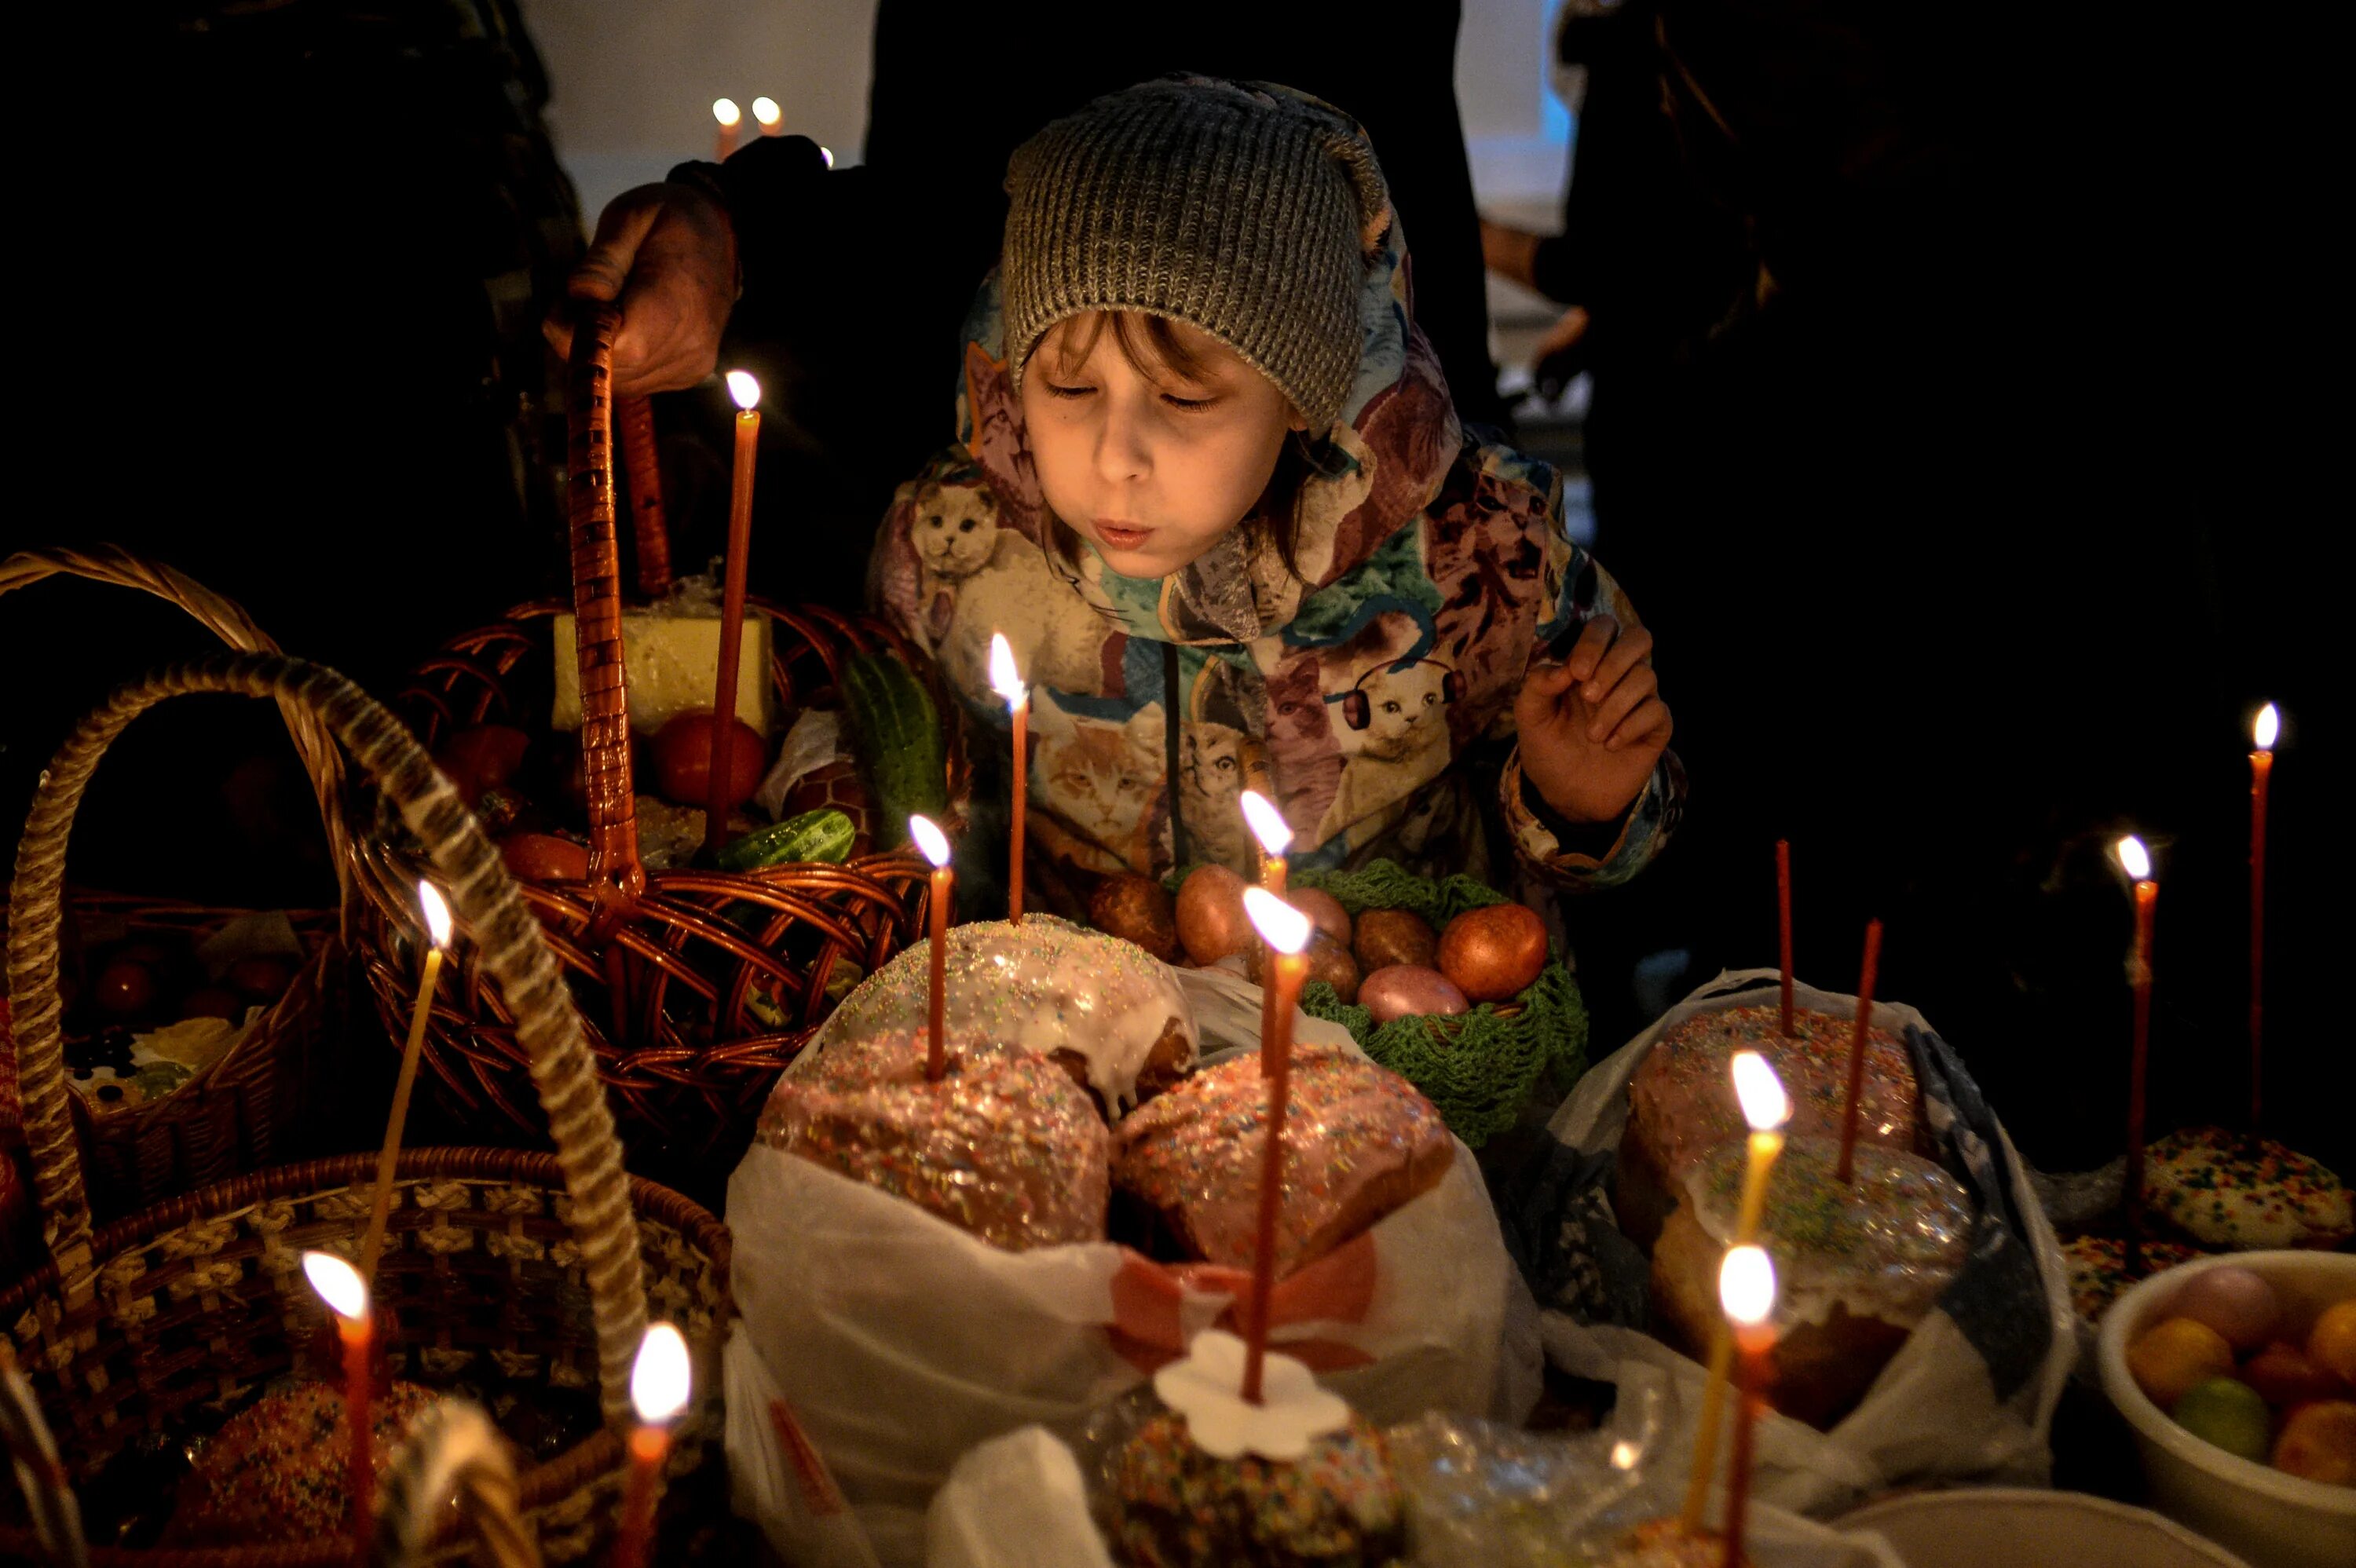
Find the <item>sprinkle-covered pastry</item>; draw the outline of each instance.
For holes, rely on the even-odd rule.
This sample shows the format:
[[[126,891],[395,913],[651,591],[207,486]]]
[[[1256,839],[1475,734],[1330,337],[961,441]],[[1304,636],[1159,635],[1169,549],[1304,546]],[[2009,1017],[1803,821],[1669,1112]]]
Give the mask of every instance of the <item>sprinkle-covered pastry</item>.
[[[349,1530],[349,1442],[342,1392],[327,1383],[305,1382],[271,1392],[229,1421],[204,1448],[180,1484],[178,1499],[165,1544],[183,1548],[311,1541],[340,1535]],[[397,1381],[377,1393],[369,1406],[373,1467],[380,1477],[399,1447],[412,1421],[436,1402],[433,1390]]]
[[[2153,1142],[2146,1151],[2145,1187],[2147,1209],[2206,1248],[2231,1251],[2336,1247],[2356,1235],[2356,1214],[2349,1189],[2329,1169],[2275,1140],[2213,1127],[2181,1130]]]
[[[1743,1138],[1749,1130],[1732,1089],[1730,1061],[1736,1050],[1755,1050],[1772,1066],[1794,1106],[1788,1136],[1838,1136],[1845,1109],[1853,1020],[1807,1009],[1795,1009],[1793,1036],[1780,1034],[1780,1008],[1767,1003],[1697,1014],[1663,1034],[1630,1082],[1630,1121],[1622,1143],[1615,1207],[1625,1229],[1641,1245],[1651,1243],[1695,1162],[1725,1145]],[[1888,1030],[1869,1024],[1859,1112],[1859,1140],[1903,1149],[1919,1149],[1918,1090],[1905,1043]]]
[[[1107,1131],[1085,1092],[1045,1059],[949,1036],[949,1069],[937,1083],[926,1080],[927,1039],[918,1030],[841,1045],[802,1071],[781,1075],[762,1115],[757,1134],[761,1141],[916,1204],[991,1243],[1013,1251],[1102,1239],[1108,1195]]]
[[[1234,1459],[1215,1458],[1191,1441],[1183,1416],[1166,1411],[1149,1420],[1110,1460],[1114,1545],[1130,1568],[1226,1568],[1242,1563],[1269,1568],[1383,1568],[1406,1555],[1401,1498],[1379,1431],[1354,1415],[1346,1428],[1315,1439],[1307,1456],[1294,1462],[1269,1460],[1248,1454]]]
[[[1719,1568],[1726,1561],[1727,1543],[1721,1536],[1707,1530],[1688,1531],[1677,1516],[1644,1521],[1619,1539],[1598,1562],[1598,1568]],[[1741,1562],[1747,1565],[1751,1559],[1746,1552]]]
[[[1454,1145],[1437,1110],[1402,1077],[1339,1047],[1311,1047],[1296,1051],[1290,1068],[1281,1202],[1276,1237],[1276,1272],[1280,1277],[1325,1253],[1440,1181],[1453,1157]],[[1115,1184],[1162,1217],[1191,1257],[1239,1268],[1252,1267],[1269,1093],[1257,1055],[1244,1055],[1199,1073],[1126,1118],[1115,1131]]]
[[[972,923],[950,929],[945,966],[945,1023],[948,1034],[989,1040],[1060,1061],[1095,1093],[1109,1117],[1168,1086],[1193,1068],[1198,1046],[1192,1012],[1168,967],[1134,944],[1050,916],[1032,914],[1020,923]],[[839,1045],[926,1027],[929,1004],[929,944],[920,940],[857,987],[823,1026],[811,1050],[819,1060]]]
[[[2200,1254],[2190,1245],[2171,1241],[2147,1239],[2140,1244],[2141,1268],[2130,1275],[2126,1265],[2124,1240],[2116,1237],[2087,1234],[2066,1239],[2061,1244],[2069,1275],[2072,1303],[2078,1316],[2090,1324],[2098,1322],[2103,1313],[2127,1288],[2154,1274]]]

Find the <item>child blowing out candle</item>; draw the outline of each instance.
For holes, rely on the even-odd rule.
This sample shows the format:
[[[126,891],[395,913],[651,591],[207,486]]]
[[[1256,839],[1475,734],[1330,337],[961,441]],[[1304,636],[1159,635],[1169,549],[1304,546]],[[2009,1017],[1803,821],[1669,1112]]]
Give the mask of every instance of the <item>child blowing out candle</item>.
[[[1109,871],[1167,871],[1179,822],[1196,856],[1251,872],[1255,847],[1237,809],[1240,785],[1264,764],[1304,865],[1389,857],[1427,873],[1463,869],[1483,855],[1481,805],[1459,761],[1483,738],[1513,736],[1499,801],[1515,851],[1547,880],[1593,888],[1623,882],[1652,859],[1677,816],[1683,788],[1645,631],[1618,587],[1563,531],[1560,481],[1547,466],[1465,438],[1410,308],[1406,243],[1373,148],[1354,121],[1327,105],[1278,87],[1172,78],[1117,92],[1044,129],[1012,157],[1001,262],[969,319],[958,443],[900,490],[877,540],[871,582],[885,613],[937,661],[956,697],[997,730],[985,650],[1001,630],[1023,658],[1035,737],[1027,828],[1035,852],[1083,889]]]

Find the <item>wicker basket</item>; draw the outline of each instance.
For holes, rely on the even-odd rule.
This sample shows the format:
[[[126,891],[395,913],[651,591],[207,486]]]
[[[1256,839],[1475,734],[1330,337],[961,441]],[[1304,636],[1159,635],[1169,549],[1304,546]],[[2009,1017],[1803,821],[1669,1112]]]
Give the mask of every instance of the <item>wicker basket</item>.
[[[345,953],[339,912],[289,912],[305,934],[308,957],[285,992],[262,1013],[223,1056],[171,1093],[134,1107],[100,1112],[71,1095],[72,1109],[84,1131],[91,1200],[102,1216],[124,1213],[281,1157],[307,1102],[305,1092],[323,1023],[339,1010]],[[276,645],[239,606],[177,571],[109,546],[88,550],[54,549],[19,552],[0,562],[0,596],[60,574],[142,590],[178,606],[236,650],[275,653]],[[312,782],[346,908],[350,908],[354,856],[343,813],[344,775],[340,752],[313,714],[282,701],[291,737]],[[176,901],[77,893],[77,908],[104,911],[134,925],[145,923],[203,934],[240,912],[194,910]]]
[[[239,1406],[265,1381],[292,1368],[323,1317],[299,1275],[299,1252],[316,1246],[355,1253],[368,1218],[374,1156],[359,1155],[256,1172],[173,1200],[93,1232],[68,1101],[56,981],[62,851],[81,792],[104,749],[137,712],[175,693],[219,690],[279,698],[318,714],[391,799],[420,841],[518,1027],[557,1148],[553,1156],[485,1149],[418,1150],[404,1156],[377,1294],[400,1375],[444,1385],[482,1370],[594,1392],[605,1425],[522,1478],[522,1499],[551,1562],[580,1561],[609,1536],[619,1492],[628,1372],[649,1307],[680,1323],[700,1355],[699,1394],[673,1457],[674,1474],[694,1466],[713,1428],[716,1340],[728,1309],[726,1230],[679,1194],[624,1177],[613,1125],[559,970],[493,848],[401,722],[337,675],[274,656],[245,656],[175,667],[118,694],[66,743],[36,799],[12,886],[7,976],[48,1264],[0,1294],[0,1319],[65,1445],[70,1474],[85,1488],[128,1444]],[[111,1548],[92,1552],[94,1563],[220,1568],[349,1563],[347,1539],[294,1545],[195,1552]],[[29,1533],[0,1530],[0,1559],[34,1551]],[[437,1553],[445,1562],[464,1550],[454,1539]]]
[[[616,317],[603,310],[578,330],[571,402],[573,602],[524,605],[501,623],[455,639],[420,668],[401,703],[430,746],[450,728],[494,720],[544,733],[552,617],[568,607],[577,613],[584,713],[582,738],[591,831],[589,879],[526,885],[524,893],[572,985],[634,1168],[701,1192],[735,1163],[773,1080],[830,1013],[846,983],[874,970],[921,933],[927,869],[909,848],[859,858],[845,865],[798,862],[742,874],[645,868],[639,857],[621,648],[621,594],[605,379]],[[513,1021],[484,985],[477,957],[462,951],[445,970],[424,1049],[425,1081],[474,1136],[509,1138],[540,1135]],[[923,656],[883,623],[827,609],[753,602],[774,629],[770,681],[785,711],[829,703],[851,655],[887,651],[923,669]],[[416,873],[400,847],[375,840],[362,848],[369,913],[361,941],[370,988],[393,1039],[402,1038],[423,940],[412,896]],[[658,592],[669,580],[645,497],[633,494],[641,587]],[[951,732],[951,799],[962,794],[963,754]]]

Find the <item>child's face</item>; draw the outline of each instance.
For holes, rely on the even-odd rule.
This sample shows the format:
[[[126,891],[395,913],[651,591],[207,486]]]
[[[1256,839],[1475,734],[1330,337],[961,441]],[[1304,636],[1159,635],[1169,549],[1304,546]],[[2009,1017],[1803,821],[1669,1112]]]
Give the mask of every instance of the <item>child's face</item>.
[[[1248,515],[1270,480],[1288,430],[1302,424],[1275,385],[1212,336],[1184,323],[1171,325],[1197,364],[1196,375],[1185,379],[1166,364],[1142,371],[1130,362],[1109,324],[1098,332],[1085,361],[1067,364],[1065,334],[1085,342],[1090,323],[1085,317],[1065,320],[1046,334],[1027,364],[1020,396],[1044,498],[1058,517],[1094,543],[1112,570],[1127,577],[1159,578],[1181,571]]]

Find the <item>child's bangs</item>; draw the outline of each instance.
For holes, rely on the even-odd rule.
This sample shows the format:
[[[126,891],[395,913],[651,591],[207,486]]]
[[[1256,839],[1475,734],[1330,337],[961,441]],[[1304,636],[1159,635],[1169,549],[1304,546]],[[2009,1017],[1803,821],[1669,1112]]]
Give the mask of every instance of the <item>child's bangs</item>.
[[[1054,373],[1075,376],[1084,368],[1108,326],[1126,362],[1139,374],[1152,379],[1172,379],[1190,384],[1206,380],[1211,365],[1205,356],[1189,347],[1168,318],[1141,312],[1098,310],[1077,315],[1058,325],[1048,336]]]

